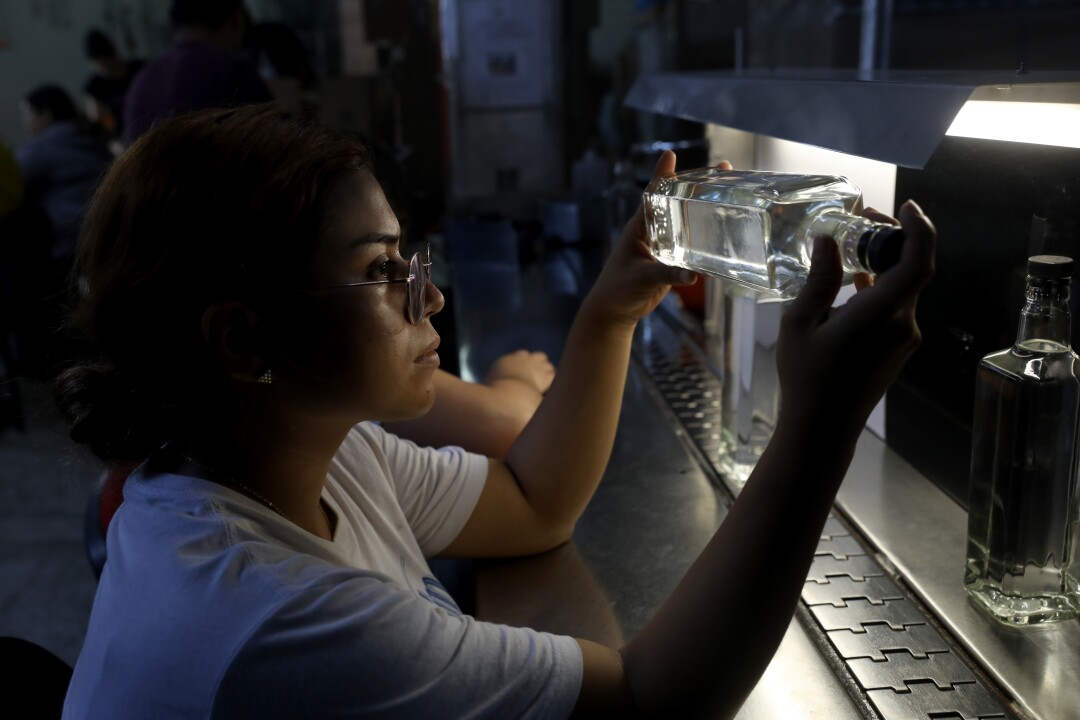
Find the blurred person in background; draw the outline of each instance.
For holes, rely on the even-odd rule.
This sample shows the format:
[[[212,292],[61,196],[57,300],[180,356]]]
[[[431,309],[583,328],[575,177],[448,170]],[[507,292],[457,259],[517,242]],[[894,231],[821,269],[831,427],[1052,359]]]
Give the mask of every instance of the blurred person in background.
[[[84,210],[98,181],[111,162],[112,156],[102,139],[91,130],[66,90],[54,83],[38,87],[26,95],[21,105],[22,118],[27,138],[15,151],[25,188],[25,202],[42,207],[52,225],[50,255],[59,263],[65,266],[72,256]]]
[[[0,280],[4,308],[3,329],[13,341],[8,373],[31,377],[46,378],[52,365],[63,352],[61,327],[67,277],[86,206],[113,157],[102,138],[78,112],[69,92],[54,84],[42,85],[26,95],[20,107],[27,138],[15,151],[21,185],[22,202],[18,205],[18,184],[3,204],[14,204],[0,229]],[[6,179],[1,183],[6,186],[17,181]]]
[[[269,87],[276,101],[285,106],[293,114],[306,119],[315,119],[319,114],[321,103],[319,80],[310,52],[296,32],[286,24],[274,22],[259,22],[249,17],[243,44],[244,51],[260,76]]]
[[[122,120],[125,97],[136,75],[145,63],[141,60],[121,58],[112,41],[100,29],[92,29],[85,35],[85,56],[93,70],[84,87],[84,109],[88,120],[100,126],[114,150],[119,150],[119,139],[122,133]]]
[[[272,93],[242,49],[249,16],[240,0],[171,0],[170,17],[173,28],[173,43],[163,55],[147,64],[135,79],[125,101],[123,124],[123,145],[128,146],[157,120],[195,109],[265,102],[273,99]]]

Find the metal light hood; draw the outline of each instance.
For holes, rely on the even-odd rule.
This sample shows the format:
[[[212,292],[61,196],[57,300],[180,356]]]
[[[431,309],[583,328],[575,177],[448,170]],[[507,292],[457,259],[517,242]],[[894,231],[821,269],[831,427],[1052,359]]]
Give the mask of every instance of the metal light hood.
[[[625,104],[636,109],[739,129],[913,168],[924,167],[967,99],[1016,100],[1080,103],[1080,71],[1016,73],[990,72],[865,71],[828,68],[824,69],[712,71],[656,73],[639,76],[625,99]]]

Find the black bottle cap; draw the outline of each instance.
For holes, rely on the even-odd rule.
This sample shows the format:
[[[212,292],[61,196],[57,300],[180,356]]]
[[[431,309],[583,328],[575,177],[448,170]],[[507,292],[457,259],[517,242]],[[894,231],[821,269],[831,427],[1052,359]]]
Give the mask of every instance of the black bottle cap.
[[[1052,255],[1039,255],[1028,258],[1027,274],[1032,277],[1050,280],[1071,278],[1072,276],[1074,262],[1072,258]]]
[[[882,225],[865,232],[860,238],[857,251],[858,257],[863,266],[876,274],[884,272],[899,262],[905,238],[904,231],[898,226]]]

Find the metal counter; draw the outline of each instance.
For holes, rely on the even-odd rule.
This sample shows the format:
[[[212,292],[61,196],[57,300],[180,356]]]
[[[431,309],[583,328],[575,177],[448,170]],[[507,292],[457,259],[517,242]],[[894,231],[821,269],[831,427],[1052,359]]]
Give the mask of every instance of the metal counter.
[[[1071,681],[1080,671],[1080,622],[1021,629],[1003,627],[969,604],[961,584],[966,532],[966,512],[869,432],[864,433],[823,535],[795,617],[771,665],[740,713],[739,718],[874,718],[882,720],[921,718],[1080,720],[1080,688]],[[663,307],[641,325],[626,390],[617,439],[605,477],[568,545],[538,557],[476,564],[475,612],[479,618],[567,634],[616,646],[637,632],[665,599],[723,519],[735,493],[713,466],[718,434],[717,377],[692,326],[683,326],[677,314]],[[491,340],[490,356],[527,346],[546,350],[557,361],[572,310],[543,300],[547,285],[535,265],[520,275],[520,307],[506,305],[496,319],[472,317],[478,303],[462,303],[458,317],[459,330]]]
[[[869,432],[861,439],[854,461],[838,496],[837,506],[861,529],[870,544],[885,556],[899,580],[909,587],[941,623],[1025,714],[1044,720],[1074,720],[1080,717],[1080,622],[1070,621],[1023,628],[1008,627],[991,619],[969,601],[961,583],[965,559],[967,518],[966,511]]]
[[[631,368],[617,438],[605,478],[577,527],[573,542],[537,557],[478,564],[476,613],[481,619],[572,635],[618,647],[641,628],[681,578],[726,515],[728,495],[716,487],[685,440],[685,436],[649,388],[649,383],[639,369]],[[815,718],[838,720],[864,717],[801,624],[794,619],[773,661],[737,717],[747,720]]]

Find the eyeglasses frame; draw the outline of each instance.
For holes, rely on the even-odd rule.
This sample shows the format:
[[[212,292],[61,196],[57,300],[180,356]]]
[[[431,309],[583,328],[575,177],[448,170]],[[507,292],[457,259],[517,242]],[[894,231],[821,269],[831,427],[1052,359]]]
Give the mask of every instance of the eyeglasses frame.
[[[426,306],[426,287],[430,280],[430,268],[432,264],[430,249],[430,243],[426,243],[424,251],[418,251],[412,255],[409,261],[409,273],[408,277],[380,280],[364,281],[334,285],[313,289],[308,292],[319,292],[331,290],[385,284],[396,284],[407,283],[408,289],[407,318],[413,325],[420,325],[424,317]],[[420,259],[423,252],[424,260]]]

